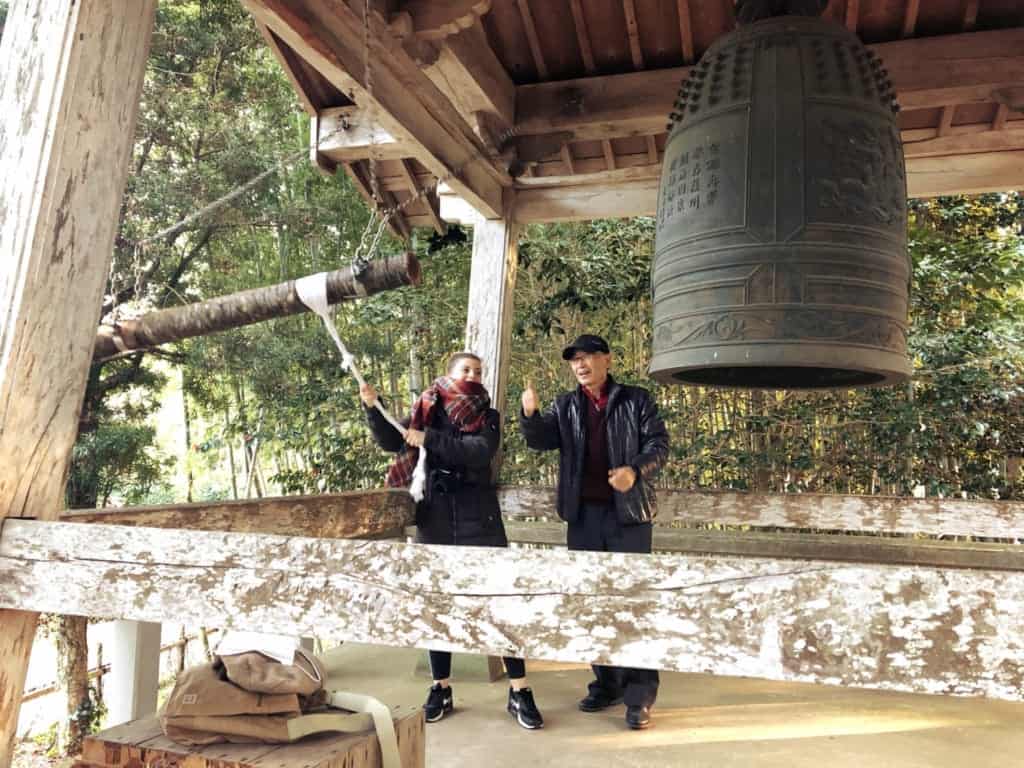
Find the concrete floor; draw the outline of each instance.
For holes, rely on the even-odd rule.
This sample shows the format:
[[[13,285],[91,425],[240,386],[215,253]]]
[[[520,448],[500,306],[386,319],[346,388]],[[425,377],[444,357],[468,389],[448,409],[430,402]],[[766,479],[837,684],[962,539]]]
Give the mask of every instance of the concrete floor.
[[[583,714],[575,707],[591,677],[588,667],[528,662],[528,677],[547,724],[543,730],[530,732],[520,728],[504,710],[508,682],[452,681],[456,711],[441,721],[427,726],[427,767],[490,768],[541,766],[727,768],[920,768],[942,766],[978,768],[1024,766],[1024,704],[871,691],[675,673],[664,674],[651,729],[639,733],[626,729],[622,705],[598,714]],[[327,653],[334,686],[373,694],[390,704],[423,703],[430,680],[413,673],[421,652],[348,644]]]

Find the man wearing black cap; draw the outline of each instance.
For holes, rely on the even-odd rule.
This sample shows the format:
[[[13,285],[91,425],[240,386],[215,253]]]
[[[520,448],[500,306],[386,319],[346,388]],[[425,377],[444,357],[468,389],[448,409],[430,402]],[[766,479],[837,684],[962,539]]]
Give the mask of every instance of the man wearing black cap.
[[[557,502],[558,513],[568,524],[567,541],[570,550],[650,553],[655,502],[654,479],[668,456],[668,435],[651,394],[643,388],[618,384],[609,374],[611,356],[607,342],[599,336],[583,334],[563,350],[562,357],[568,362],[579,384],[575,391],[560,394],[546,411],[540,413],[538,397],[530,383],[522,395],[521,429],[528,446],[537,450],[560,450],[560,463]],[[658,671],[594,665],[595,680],[589,684],[588,695],[578,703],[581,710],[588,712],[600,711],[625,700],[627,725],[634,729],[647,728],[659,683]]]

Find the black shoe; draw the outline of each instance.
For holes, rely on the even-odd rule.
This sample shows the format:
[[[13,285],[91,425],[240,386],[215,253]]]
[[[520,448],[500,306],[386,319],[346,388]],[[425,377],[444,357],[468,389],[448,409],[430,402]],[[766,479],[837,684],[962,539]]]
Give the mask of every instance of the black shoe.
[[[622,703],[622,697],[614,697],[606,693],[602,692],[595,693],[591,692],[578,703],[579,710],[586,712],[597,712],[618,704]]]
[[[628,726],[632,729],[647,729],[650,725],[650,708],[646,706],[627,706],[626,710],[625,719]]]
[[[434,684],[429,691],[427,699],[423,707],[426,722],[435,722],[441,719],[444,715],[453,711],[453,704],[452,689],[449,687],[443,687],[439,684]]]
[[[507,707],[507,711],[514,716],[522,727],[528,729],[538,729],[543,727],[543,718],[536,706],[531,689],[527,687],[517,691],[510,688]]]

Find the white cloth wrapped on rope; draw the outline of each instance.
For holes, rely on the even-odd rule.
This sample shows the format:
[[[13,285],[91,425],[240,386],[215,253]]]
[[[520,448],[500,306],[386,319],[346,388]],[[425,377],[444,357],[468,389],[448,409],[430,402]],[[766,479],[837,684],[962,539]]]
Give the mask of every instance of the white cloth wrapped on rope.
[[[321,272],[295,280],[295,287],[298,297],[307,307],[321,318],[329,334],[334,341],[342,357],[342,368],[350,371],[361,387],[366,383],[359,370],[354,357],[349,351],[337,332],[328,310],[327,291],[327,272]],[[409,489],[410,494],[417,503],[424,498],[426,485],[426,447],[420,447],[418,460]],[[378,398],[374,405],[388,422],[404,437],[408,430],[391,415]]]

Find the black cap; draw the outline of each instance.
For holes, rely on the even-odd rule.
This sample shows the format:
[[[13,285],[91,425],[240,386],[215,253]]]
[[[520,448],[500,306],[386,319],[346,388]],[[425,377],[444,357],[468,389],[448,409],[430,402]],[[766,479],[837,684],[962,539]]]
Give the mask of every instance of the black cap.
[[[602,337],[590,334],[583,334],[578,337],[569,345],[563,349],[562,354],[563,360],[569,360],[573,358],[577,352],[596,353],[602,353],[607,354],[611,352],[607,343]]]

